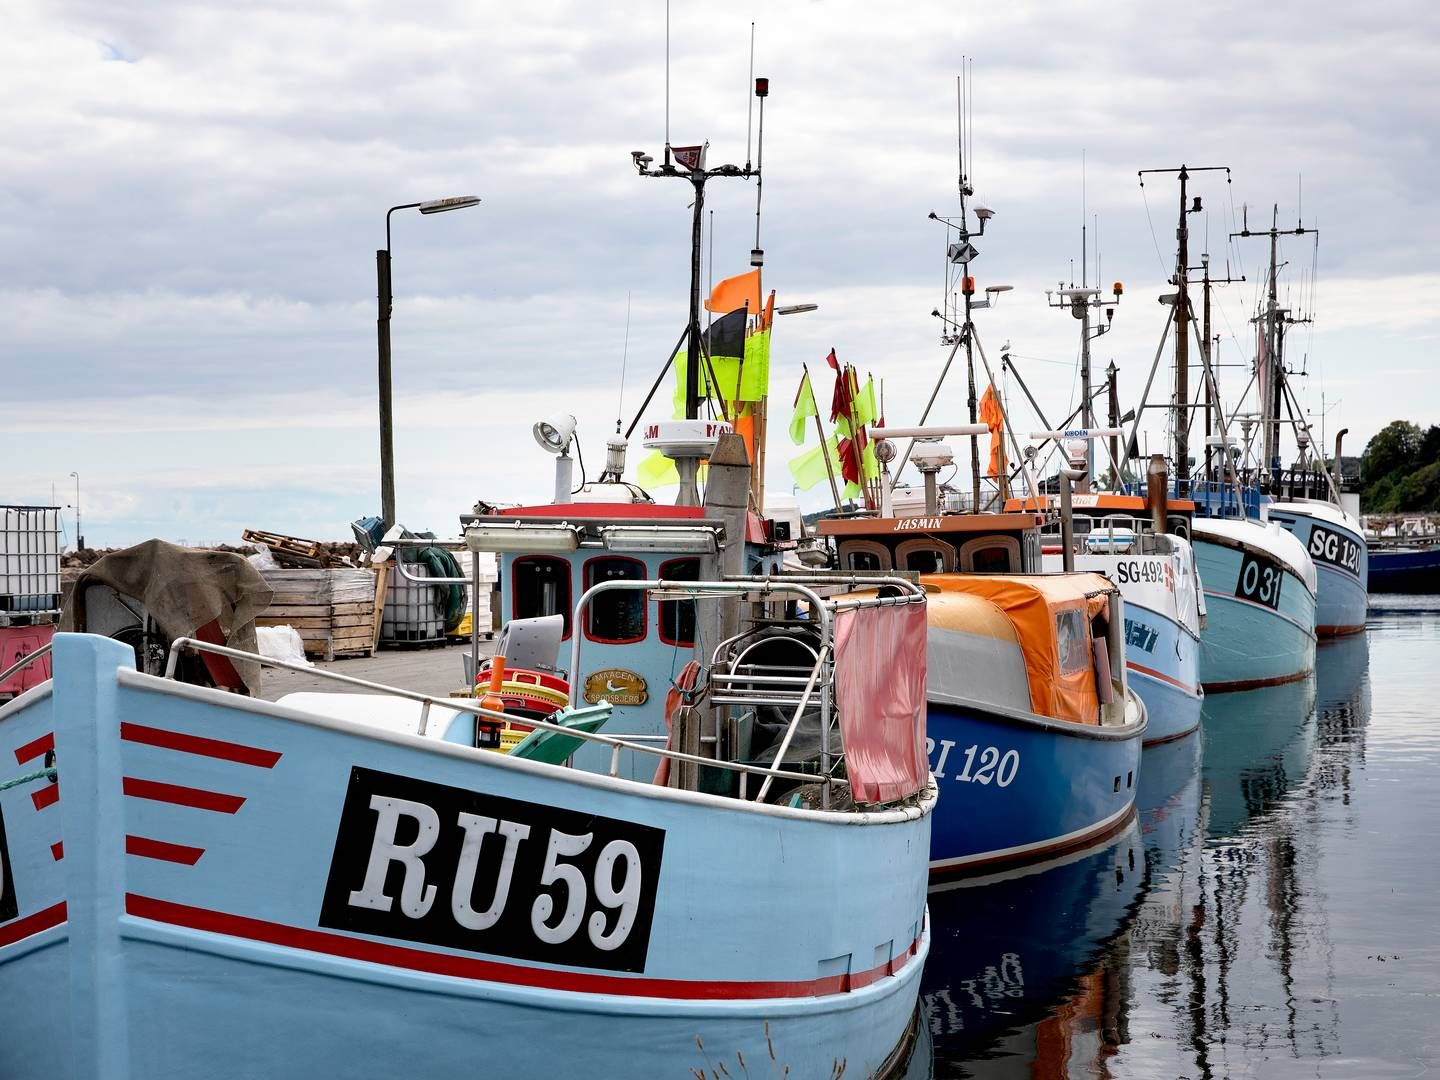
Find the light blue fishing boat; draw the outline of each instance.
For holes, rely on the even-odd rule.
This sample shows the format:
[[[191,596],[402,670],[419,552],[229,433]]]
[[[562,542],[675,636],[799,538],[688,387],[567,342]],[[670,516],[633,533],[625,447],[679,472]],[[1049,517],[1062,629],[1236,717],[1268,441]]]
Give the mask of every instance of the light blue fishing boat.
[[[1314,669],[1316,634],[1316,569],[1301,542],[1274,523],[1266,525],[1246,519],[1198,518],[1194,521],[1192,539],[1198,569],[1205,586],[1207,625],[1202,635],[1201,678],[1207,693],[1257,688],[1304,678]]]
[[[1313,561],[1316,569],[1316,632],[1319,637],[1338,637],[1360,632],[1365,628],[1368,601],[1369,567],[1368,547],[1359,522],[1335,504],[1315,500],[1295,500],[1271,503],[1268,518],[1287,530],[1298,539]]]
[[[478,746],[507,716],[468,702],[368,685],[373,694],[298,695],[274,704],[136,672],[131,648],[94,635],[57,636],[54,680],[0,708],[0,781],[21,780],[0,794],[0,1011],[0,1075],[109,1078],[458,1075],[636,1077],[719,1070],[804,1076],[882,1076],[908,1052],[928,934],[924,901],[931,815],[937,797],[923,758],[924,594],[905,581],[827,601],[802,581],[718,576],[713,553],[692,581],[629,578],[592,581],[569,609],[575,627],[613,595],[638,594],[647,613],[660,604],[698,604],[699,617],[735,620],[675,709],[671,745],[633,735],[609,703],[583,701],[595,673],[583,634],[570,640],[570,702],[505,752]],[[470,527],[477,548],[514,528],[552,553],[566,528],[580,550],[604,543],[600,525],[488,518]],[[727,544],[723,525],[672,522],[664,539],[680,552]],[[627,671],[662,689],[696,649],[673,647],[660,670],[641,649]],[[779,751],[760,763],[754,714],[759,706],[783,711]],[[805,770],[788,747],[810,737],[824,767]],[[242,658],[227,647],[182,639],[174,648]],[[620,765],[644,757],[653,775],[632,780]],[[598,682],[635,696],[637,684],[612,674]],[[571,755],[604,764],[592,771],[564,764]],[[594,656],[603,673],[627,654]],[[785,621],[796,600],[809,617]]]

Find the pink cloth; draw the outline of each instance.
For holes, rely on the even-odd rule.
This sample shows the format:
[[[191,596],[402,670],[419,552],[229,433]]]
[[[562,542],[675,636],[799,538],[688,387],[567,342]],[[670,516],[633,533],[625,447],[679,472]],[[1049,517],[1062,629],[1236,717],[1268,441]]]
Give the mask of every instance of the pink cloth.
[[[856,802],[872,803],[891,802],[922,791],[928,783],[928,761],[925,751],[926,673],[926,606],[919,603],[841,611],[835,618],[836,666],[836,695],[850,783]]]

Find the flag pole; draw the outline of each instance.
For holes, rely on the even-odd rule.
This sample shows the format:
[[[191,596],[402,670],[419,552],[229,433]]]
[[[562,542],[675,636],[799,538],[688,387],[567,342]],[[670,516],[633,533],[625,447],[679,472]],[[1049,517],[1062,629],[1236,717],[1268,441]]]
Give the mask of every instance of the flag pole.
[[[837,514],[842,512],[842,503],[832,464],[826,448],[826,439],[819,413],[817,401],[817,408],[814,416],[815,424],[820,441],[822,458],[824,462]],[[802,368],[806,382],[810,386],[812,398],[814,397],[813,381],[809,379],[808,365],[802,362]]]

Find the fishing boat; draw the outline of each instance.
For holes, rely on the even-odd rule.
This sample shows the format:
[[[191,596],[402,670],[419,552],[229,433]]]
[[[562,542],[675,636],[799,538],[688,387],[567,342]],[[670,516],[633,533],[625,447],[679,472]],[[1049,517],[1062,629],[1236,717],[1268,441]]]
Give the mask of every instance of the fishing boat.
[[[1144,743],[1148,746],[1184,737],[1199,728],[1204,695],[1200,678],[1201,633],[1206,615],[1203,588],[1188,539],[1193,502],[1160,500],[1158,515],[1138,496],[1104,492],[1072,495],[1074,534],[1073,569],[1104,574],[1118,586],[1125,602],[1124,648],[1129,682],[1145,704],[1148,722]],[[1058,516],[1045,525],[1043,568],[1052,572],[1064,569]],[[1054,510],[1059,500],[1055,495],[1009,500],[1006,511],[1042,504]]]
[[[366,684],[367,694],[307,694],[273,704],[133,671],[134,651],[110,639],[65,633],[54,640],[55,679],[0,709],[0,748],[17,783],[0,794],[3,894],[0,898],[0,985],[8,1037],[0,1043],[0,1074],[189,1077],[223,1068],[227,1076],[460,1074],[481,1061],[497,1075],[552,1075],[583,1066],[598,1076],[652,1075],[770,1061],[794,1075],[879,1075],[906,1049],[928,937],[925,916],[926,857],[935,791],[922,758],[925,592],[897,578],[828,602],[802,582],[719,574],[734,532],[714,517],[666,519],[660,545],[691,552],[713,545],[693,579],[594,578],[568,612],[574,629],[642,610],[645,642],[625,653],[591,648],[583,631],[568,642],[569,704],[504,753],[484,746],[508,716],[480,705]],[[700,646],[656,650],[655,604],[694,605],[735,632],[702,655],[708,671],[667,714],[691,754],[632,734],[606,698],[667,686]],[[584,515],[531,514],[473,521],[465,538],[476,549],[526,545],[605,559],[625,534]],[[806,723],[819,737],[821,768],[761,765],[757,708],[783,711],[782,744]],[[263,661],[234,649],[182,638],[175,650]],[[623,756],[646,757],[663,782],[619,775]],[[777,618],[789,600],[805,606],[807,619]]]
[[[932,831],[931,876],[971,874],[1005,864],[1038,860],[1092,843],[1124,826],[1131,816],[1147,711],[1142,701],[1127,686],[1124,640],[1125,604],[1115,584],[1096,573],[1041,574],[1040,529],[1046,514],[938,514],[899,518],[822,519],[817,529],[834,542],[840,571],[916,572],[929,597],[927,752],[942,797]]]
[[[1369,591],[1383,593],[1440,594],[1440,544],[1397,541],[1380,541],[1371,539],[1367,545]]]
[[[1365,626],[1370,574],[1368,550],[1359,521],[1336,504],[1318,499],[1298,499],[1271,502],[1268,517],[1296,537],[1312,560],[1316,573],[1315,633],[1322,638],[1343,636],[1363,631]]]

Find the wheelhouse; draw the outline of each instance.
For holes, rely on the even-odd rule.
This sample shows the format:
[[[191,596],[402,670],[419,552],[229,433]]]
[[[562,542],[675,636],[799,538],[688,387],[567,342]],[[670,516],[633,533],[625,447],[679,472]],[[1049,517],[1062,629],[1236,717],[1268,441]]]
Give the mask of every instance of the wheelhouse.
[[[843,572],[889,572],[1009,574],[1041,572],[1041,531],[1046,515],[1029,512],[978,515],[948,515],[888,518],[823,519],[818,524],[818,533],[831,539],[835,546],[839,569]]]

